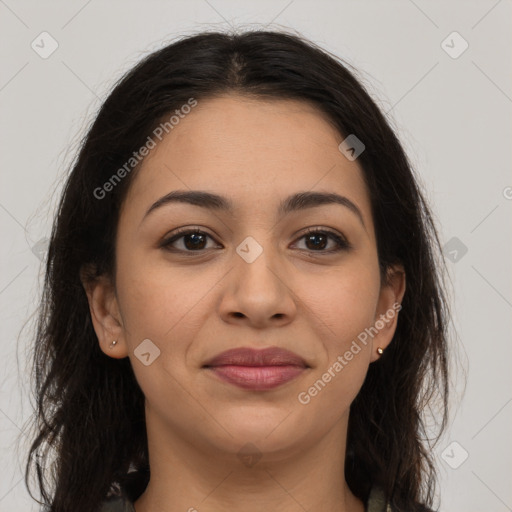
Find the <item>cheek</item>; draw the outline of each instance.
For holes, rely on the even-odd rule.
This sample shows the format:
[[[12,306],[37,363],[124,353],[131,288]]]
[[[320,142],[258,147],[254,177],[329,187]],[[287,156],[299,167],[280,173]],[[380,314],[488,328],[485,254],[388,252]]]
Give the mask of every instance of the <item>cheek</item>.
[[[301,390],[307,394],[304,401],[310,400],[313,408],[328,409],[334,414],[339,414],[348,407],[357,394],[363,383],[371,358],[371,346],[364,330],[373,325],[378,298],[380,281],[377,267],[369,262],[362,264],[354,264],[350,269],[346,267],[321,278],[304,280],[298,293],[306,305],[311,322],[315,323],[322,353],[318,355],[317,364],[308,383],[308,387]]]
[[[133,253],[131,258],[119,258],[117,284],[119,301],[123,325],[132,365],[138,381],[145,395],[152,401],[159,401],[162,397],[162,389],[171,396],[176,397],[183,393],[180,383],[188,382],[190,378],[191,350],[194,346],[194,340],[200,337],[200,333],[214,309],[215,287],[225,273],[218,271],[198,273],[197,268],[171,267],[168,262],[149,261]],[[153,348],[157,356],[150,365],[145,366],[138,357],[142,341],[148,339],[158,348]]]
[[[336,358],[325,367],[318,370],[297,394],[296,398],[297,406],[302,412],[301,419],[309,424],[309,428],[324,430],[330,428],[349,413],[350,406],[362,387],[368,369],[369,359],[366,353],[362,351],[351,360],[344,365],[338,362],[339,366],[335,365]],[[318,418],[322,418],[322,425],[318,425]]]
[[[298,297],[307,307],[305,314],[309,314],[323,329],[321,334],[326,336],[324,343],[329,352],[333,350],[340,350],[363,330],[373,323],[378,300],[380,282],[377,265],[370,261],[355,261],[335,269],[328,273],[309,276],[305,275],[296,281],[296,292]]]
[[[133,254],[130,258],[120,256],[118,264],[117,285],[119,302],[124,326],[132,338],[142,337],[153,338],[162,342],[185,325],[189,328],[194,327],[189,322],[189,317],[193,317],[195,312],[200,310],[202,300],[215,282],[214,276],[202,272],[200,280],[192,270],[178,267],[172,267],[167,263],[156,260],[149,261],[145,258]]]
[[[129,355],[137,381],[147,399],[152,406],[165,408],[170,396],[173,401],[183,407],[188,404],[189,394],[183,392],[183,384],[189,380],[186,363],[188,349],[206,320],[207,310],[213,306],[209,303],[210,297],[207,293],[214,285],[217,280],[204,274],[200,280],[182,269],[155,264],[147,265],[142,258],[120,258],[118,266],[117,286],[119,302],[126,342],[129,348]],[[150,364],[146,365],[140,357],[142,346],[149,346]],[[151,344],[141,345],[144,340],[150,340]]]

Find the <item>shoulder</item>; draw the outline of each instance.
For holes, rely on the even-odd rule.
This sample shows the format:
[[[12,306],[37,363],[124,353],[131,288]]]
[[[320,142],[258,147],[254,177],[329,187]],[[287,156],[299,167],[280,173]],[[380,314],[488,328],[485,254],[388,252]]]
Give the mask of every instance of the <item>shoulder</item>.
[[[396,509],[389,504],[385,498],[385,494],[381,488],[375,486],[371,488],[371,489],[366,505],[365,512],[395,512]],[[411,512],[433,512],[432,510],[418,503]]]
[[[136,512],[132,501],[125,495],[115,495],[103,501],[98,511],[99,512]],[[372,487],[370,494],[366,503],[365,512],[393,512],[393,509],[390,504],[386,501],[384,492],[378,487]],[[417,512],[433,512],[428,509],[422,507]]]
[[[386,501],[384,492],[378,487],[374,486],[371,489],[366,505],[365,512],[392,512],[390,505]]]
[[[133,504],[126,496],[114,496],[103,501],[98,511],[99,512],[135,512]]]

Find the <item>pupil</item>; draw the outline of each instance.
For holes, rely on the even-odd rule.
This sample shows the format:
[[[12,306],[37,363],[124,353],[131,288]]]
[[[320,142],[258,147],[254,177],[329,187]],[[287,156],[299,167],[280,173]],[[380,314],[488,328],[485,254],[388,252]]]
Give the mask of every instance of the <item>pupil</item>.
[[[205,243],[204,242],[204,236],[200,234],[194,233],[190,234],[188,234],[185,238],[185,244],[188,249],[195,249],[200,248],[201,242]],[[192,243],[187,243],[192,240]]]
[[[313,247],[316,248],[320,248],[318,247],[324,248],[325,246],[326,238],[324,235],[320,234],[312,234],[314,235],[309,235],[307,239],[307,243],[310,242],[311,242],[316,238],[322,238],[323,240],[324,241],[319,244],[320,243],[314,243],[313,241]]]
[[[194,233],[186,235],[185,240],[185,244],[188,249],[195,249],[202,248],[202,244],[204,244],[204,236],[201,234]],[[325,235],[319,234],[313,234],[308,236],[306,241],[308,248],[325,248],[326,239]],[[315,240],[316,239],[321,239],[321,241]],[[312,247],[309,245],[308,244],[312,244]]]

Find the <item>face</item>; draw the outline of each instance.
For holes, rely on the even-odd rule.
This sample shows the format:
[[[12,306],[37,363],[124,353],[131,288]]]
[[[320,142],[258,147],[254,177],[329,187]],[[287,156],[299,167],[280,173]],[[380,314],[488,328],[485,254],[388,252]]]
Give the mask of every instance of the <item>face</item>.
[[[146,401],[147,420],[172,437],[233,456],[249,442],[272,458],[315,444],[336,426],[346,423],[350,405],[360,389],[370,364],[378,358],[377,347],[385,348],[394,334],[397,316],[393,305],[401,301],[404,290],[404,275],[397,273],[389,284],[381,282],[370,201],[358,160],[350,161],[337,149],[343,138],[314,107],[304,102],[285,100],[262,101],[241,96],[226,96],[202,101],[149,153],[131,184],[121,211],[117,234],[115,288],[107,278],[88,289],[94,325],[103,351],[113,358],[129,357]],[[204,366],[222,352],[238,348],[260,349],[275,348],[292,352],[298,360],[292,361],[275,351],[274,359],[255,369],[239,364],[210,368]],[[201,191],[221,197],[211,201],[171,200],[175,192]],[[286,365],[275,367],[278,357],[284,357]],[[119,340],[114,350],[107,347],[113,339]]]

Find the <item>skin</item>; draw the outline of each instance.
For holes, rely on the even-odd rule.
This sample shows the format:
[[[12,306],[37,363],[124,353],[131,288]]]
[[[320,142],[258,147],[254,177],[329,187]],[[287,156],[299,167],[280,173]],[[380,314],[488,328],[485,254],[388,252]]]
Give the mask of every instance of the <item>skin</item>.
[[[264,100],[232,95],[201,101],[147,156],[131,184],[120,215],[117,237],[115,286],[107,276],[86,286],[94,325],[102,351],[112,358],[129,357],[139,384],[145,396],[151,477],[148,487],[135,504],[136,512],[183,511],[217,512],[226,510],[303,512],[307,511],[364,511],[364,504],[350,492],[343,475],[349,407],[362,385],[369,366],[379,358],[377,347],[386,348],[394,335],[398,314],[394,316],[306,406],[297,399],[299,392],[307,391],[350,346],[357,336],[403,299],[406,279],[402,267],[391,268],[389,283],[381,283],[370,200],[358,160],[350,161],[337,149],[343,138],[320,112],[305,101]],[[291,350],[303,358],[310,367],[297,378],[269,391],[251,391],[221,381],[202,367],[208,359],[228,349],[242,346],[257,348],[275,346]],[[350,209],[338,204],[316,206],[277,217],[278,202],[294,192],[334,192],[349,198],[361,211],[364,225]],[[235,209],[232,214],[183,203],[167,204],[144,216],[152,203],[173,190],[209,191],[232,199]],[[185,237],[174,241],[175,253],[158,245],[179,227],[198,227],[213,238],[205,238],[201,254],[187,249]],[[330,238],[319,251],[303,237],[305,228],[328,228],[347,238],[353,249],[329,252],[337,244]],[[253,237],[264,250],[254,262],[248,264],[235,250],[247,236]],[[146,367],[133,352],[147,338],[160,349],[160,356]],[[246,444],[262,458],[243,460],[237,455]]]

